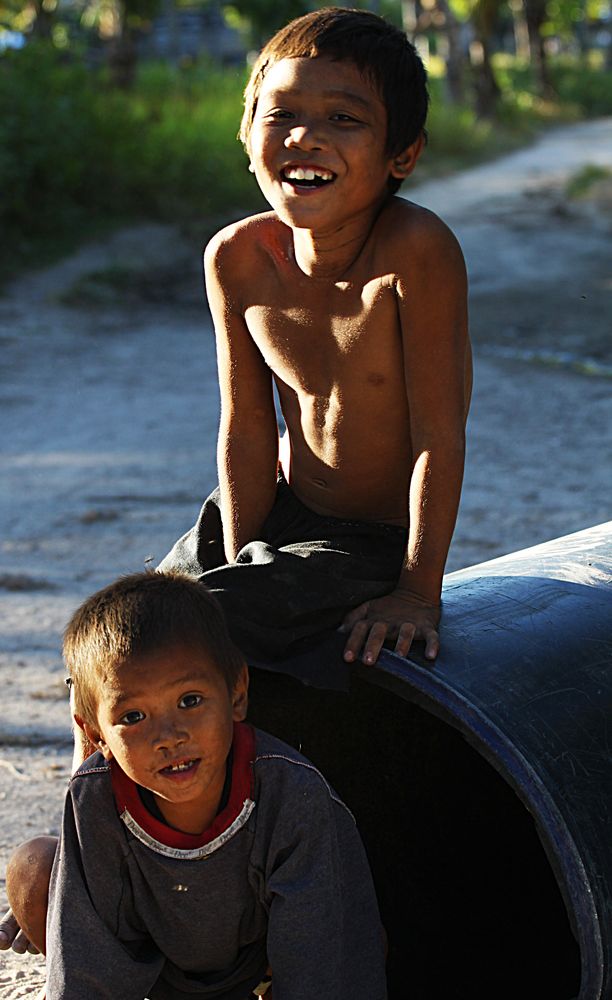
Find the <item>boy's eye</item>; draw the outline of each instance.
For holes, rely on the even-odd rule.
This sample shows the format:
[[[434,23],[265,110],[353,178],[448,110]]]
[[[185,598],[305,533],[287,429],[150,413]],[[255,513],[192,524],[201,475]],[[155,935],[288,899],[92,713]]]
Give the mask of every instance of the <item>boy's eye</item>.
[[[336,113],[331,116],[331,121],[337,121],[343,123],[348,123],[357,124],[358,120],[353,116],[346,113]]]
[[[275,120],[282,120],[287,119],[293,117],[291,112],[285,109],[279,108],[275,108],[265,113],[264,117],[268,119]]]
[[[203,700],[203,696],[195,693],[189,693],[182,696],[178,703],[179,708],[185,708],[187,709],[195,707],[201,704]]]
[[[145,718],[144,713],[138,710],[131,710],[123,715],[119,720],[119,723],[128,726],[132,726],[141,721]]]

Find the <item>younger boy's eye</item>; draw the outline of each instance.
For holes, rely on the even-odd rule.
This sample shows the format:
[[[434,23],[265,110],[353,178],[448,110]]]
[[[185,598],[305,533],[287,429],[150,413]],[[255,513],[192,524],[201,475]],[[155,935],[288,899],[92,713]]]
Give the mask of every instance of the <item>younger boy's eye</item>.
[[[132,726],[141,721],[145,718],[144,713],[138,710],[131,710],[123,715],[119,720],[119,723],[128,726]]]
[[[202,695],[193,693],[189,693],[182,696],[178,703],[178,707],[187,709],[196,707],[202,703],[203,699]]]

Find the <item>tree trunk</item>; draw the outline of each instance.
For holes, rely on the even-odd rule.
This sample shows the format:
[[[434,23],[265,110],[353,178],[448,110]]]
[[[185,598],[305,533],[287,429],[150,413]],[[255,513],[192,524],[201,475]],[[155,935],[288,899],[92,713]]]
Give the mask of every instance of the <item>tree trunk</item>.
[[[420,10],[420,0],[401,0],[402,26],[407,35],[411,38],[416,34],[419,20]]]
[[[107,62],[113,85],[121,89],[130,89],[135,79],[137,60],[136,48],[130,32],[126,31],[109,43],[107,54]]]
[[[35,17],[32,28],[33,35],[40,39],[49,39],[51,36],[55,10],[47,10],[43,5],[42,0],[34,0],[33,4],[35,12]]]
[[[178,14],[175,0],[164,0],[163,9],[165,15],[168,32],[169,45],[167,53],[167,56],[172,63],[177,65],[180,57],[180,29],[178,19]]]
[[[550,76],[544,41],[541,30],[546,18],[546,0],[525,0],[525,9],[530,45],[531,57],[535,72],[536,82],[539,94],[546,99],[554,95],[554,90]]]
[[[472,75],[475,94],[476,111],[479,117],[494,117],[501,92],[494,75],[491,59],[491,41],[499,10],[500,0],[478,0],[472,14],[472,23],[475,35],[475,39],[470,48],[470,54],[472,65]]]
[[[118,31],[108,44],[107,51],[107,62],[112,84],[121,89],[129,89],[134,84],[137,62],[137,53],[132,31],[128,23],[126,4],[125,0],[118,0],[117,7]]]
[[[461,34],[461,26],[451,9],[447,0],[437,0],[437,7],[444,17],[444,32],[448,48],[446,59],[446,78],[448,97],[451,103],[456,104],[462,103],[465,97],[465,72],[466,54],[463,49]]]
[[[520,59],[529,62],[531,58],[531,50],[529,34],[525,12],[524,0],[510,0],[510,9],[512,14],[515,48],[516,56]]]
[[[472,77],[475,96],[475,108],[479,118],[491,118],[495,116],[501,92],[494,75],[488,47],[478,40],[479,51],[473,49],[472,60]]]

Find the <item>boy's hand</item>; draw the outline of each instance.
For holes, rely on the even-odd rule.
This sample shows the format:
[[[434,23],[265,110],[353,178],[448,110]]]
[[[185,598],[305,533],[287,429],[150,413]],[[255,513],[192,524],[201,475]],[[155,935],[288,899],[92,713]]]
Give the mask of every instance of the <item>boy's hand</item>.
[[[29,940],[19,926],[16,919],[13,914],[10,908],[4,915],[0,923],[0,950],[8,950],[10,947],[15,952],[19,954],[24,954],[28,952],[32,954],[39,954],[38,950]]]
[[[396,639],[394,651],[403,656],[407,655],[414,639],[425,640],[425,658],[434,660],[439,652],[438,628],[440,619],[440,605],[430,603],[413,593],[397,589],[388,595],[363,603],[346,615],[339,631],[350,633],[344,652],[344,661],[353,662],[360,657],[366,665],[374,665],[385,641]]]

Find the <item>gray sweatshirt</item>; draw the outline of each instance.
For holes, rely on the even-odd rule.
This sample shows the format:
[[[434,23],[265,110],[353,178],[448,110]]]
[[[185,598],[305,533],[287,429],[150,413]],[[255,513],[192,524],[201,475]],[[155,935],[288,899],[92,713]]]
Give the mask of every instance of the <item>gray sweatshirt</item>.
[[[73,775],[67,794],[60,841],[51,881],[47,927],[47,1000],[179,1000],[245,1000],[264,975],[268,962],[272,968],[274,1000],[382,1000],[386,997],[382,935],[374,890],[365,854],[352,816],[312,763],[278,740],[243,723],[235,724],[230,799],[209,830],[198,836],[180,833],[154,818],[144,807],[137,786],[115,765],[96,753]]]

